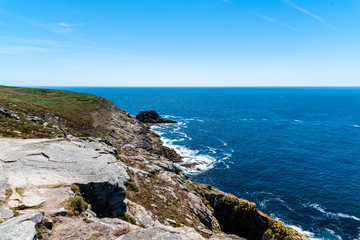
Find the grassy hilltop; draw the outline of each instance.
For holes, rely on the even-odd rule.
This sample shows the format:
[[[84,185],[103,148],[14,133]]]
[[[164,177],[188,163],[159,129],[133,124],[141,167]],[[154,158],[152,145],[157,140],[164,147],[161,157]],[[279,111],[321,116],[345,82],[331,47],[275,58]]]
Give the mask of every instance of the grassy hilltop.
[[[92,112],[105,107],[110,102],[105,99],[95,95],[83,93],[58,90],[35,88],[21,88],[4,86],[0,86],[0,106],[3,110],[0,114],[0,136],[9,137],[19,137],[23,138],[36,137],[55,137],[63,132],[58,128],[54,128],[54,125],[66,127],[67,132],[77,135],[85,134],[93,124]]]

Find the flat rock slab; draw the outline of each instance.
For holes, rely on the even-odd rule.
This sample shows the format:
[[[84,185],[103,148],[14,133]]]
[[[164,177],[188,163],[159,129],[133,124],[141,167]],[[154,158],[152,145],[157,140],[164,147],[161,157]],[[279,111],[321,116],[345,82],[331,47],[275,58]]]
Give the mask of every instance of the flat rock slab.
[[[31,240],[35,239],[36,232],[35,228],[36,224],[40,223],[43,219],[44,215],[44,212],[39,212],[34,214],[26,215],[14,218],[0,225],[0,240]]]
[[[56,139],[52,140],[44,139],[27,139],[29,140],[0,138],[0,158],[3,163],[4,174],[9,184],[15,187],[25,187],[29,185],[37,186],[42,185],[69,184],[73,183],[102,182],[113,182],[123,187],[128,178],[127,174],[122,163],[117,161],[115,157],[108,153],[105,144],[95,143],[77,139]]]
[[[58,199],[65,199],[71,196],[71,194],[66,186],[75,184],[79,186],[84,193],[85,197],[90,196],[91,200],[95,201],[94,205],[100,209],[104,206],[113,206],[107,213],[113,212],[117,214],[124,211],[125,186],[129,178],[122,162],[118,161],[112,154],[115,150],[111,147],[101,142],[92,142],[76,138],[66,139],[18,139],[0,138],[0,199],[4,199],[5,188],[9,188],[13,189],[13,195],[17,196],[14,201],[19,201],[27,207],[33,207],[41,204],[45,205]],[[18,188],[22,190],[22,194],[16,194]]]
[[[178,231],[163,227],[153,227],[155,228],[150,228],[138,231],[131,232],[119,238],[119,240],[145,240],[143,239],[152,240],[184,240],[188,239],[181,235]]]
[[[14,216],[14,214],[12,210],[6,207],[2,206],[0,206],[0,219],[8,219]]]

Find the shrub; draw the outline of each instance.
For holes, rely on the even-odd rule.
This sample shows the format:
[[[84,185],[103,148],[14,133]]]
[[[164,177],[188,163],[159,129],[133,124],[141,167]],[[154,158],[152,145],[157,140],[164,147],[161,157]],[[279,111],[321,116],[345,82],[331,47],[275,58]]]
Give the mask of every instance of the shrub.
[[[114,232],[114,236],[120,237],[119,236],[129,233],[127,232],[130,232],[130,228],[131,227],[127,226],[126,227],[119,229]]]
[[[67,207],[69,215],[75,215],[73,216],[79,215],[88,208],[88,203],[84,201],[85,200],[81,197],[79,196],[75,196],[69,199],[68,198],[68,202]]]

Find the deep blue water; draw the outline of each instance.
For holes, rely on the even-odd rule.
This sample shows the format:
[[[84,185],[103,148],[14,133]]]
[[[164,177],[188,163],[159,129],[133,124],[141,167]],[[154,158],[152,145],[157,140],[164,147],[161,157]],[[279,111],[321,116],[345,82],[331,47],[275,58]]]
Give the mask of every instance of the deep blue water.
[[[360,88],[72,88],[61,87],[61,89],[80,91],[101,95],[135,116],[140,110],[154,109],[161,115],[181,122],[176,125],[164,125],[153,128],[163,136],[166,144],[175,148],[183,154],[189,162],[200,161],[202,171],[189,173],[195,181],[213,185],[237,196],[255,202],[260,210],[293,226],[299,227],[313,238],[328,239],[360,239]]]

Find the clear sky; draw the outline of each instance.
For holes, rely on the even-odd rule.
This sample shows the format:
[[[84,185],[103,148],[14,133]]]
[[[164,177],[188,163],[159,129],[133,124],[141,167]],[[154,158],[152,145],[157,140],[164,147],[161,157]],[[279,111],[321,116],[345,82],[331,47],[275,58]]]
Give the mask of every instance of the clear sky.
[[[22,86],[360,86],[360,0],[105,0],[0,0],[0,84]]]

